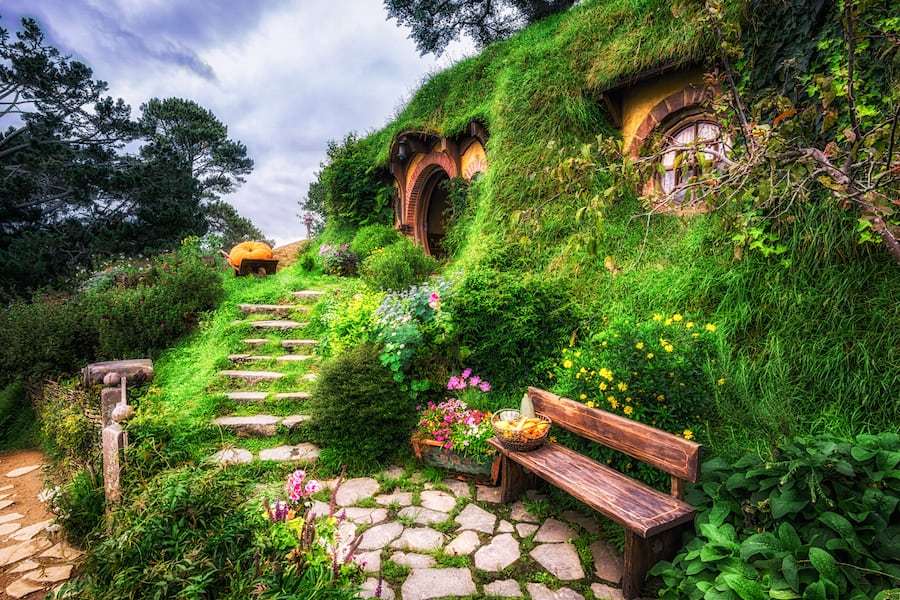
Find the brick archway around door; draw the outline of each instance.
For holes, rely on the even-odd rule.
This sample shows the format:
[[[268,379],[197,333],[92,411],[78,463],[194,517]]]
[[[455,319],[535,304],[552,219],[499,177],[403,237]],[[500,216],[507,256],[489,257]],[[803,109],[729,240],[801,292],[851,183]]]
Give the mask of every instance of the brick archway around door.
[[[414,169],[409,178],[412,185],[409,191],[406,209],[405,222],[410,224],[413,235],[417,242],[427,248],[424,224],[427,218],[429,198],[425,197],[432,189],[429,183],[434,175],[439,171],[443,171],[451,179],[459,175],[457,166],[451,158],[444,153],[434,152],[423,157]]]
[[[472,120],[465,132],[453,138],[442,137],[432,133],[417,131],[407,131],[396,136],[391,145],[389,171],[385,175],[385,184],[396,187],[395,216],[395,225],[401,232],[410,237],[427,250],[428,246],[425,236],[425,222],[428,212],[429,197],[434,187],[429,184],[435,174],[441,172],[451,179],[462,176],[468,178],[487,170],[487,159],[485,151],[488,132],[480,122]]]

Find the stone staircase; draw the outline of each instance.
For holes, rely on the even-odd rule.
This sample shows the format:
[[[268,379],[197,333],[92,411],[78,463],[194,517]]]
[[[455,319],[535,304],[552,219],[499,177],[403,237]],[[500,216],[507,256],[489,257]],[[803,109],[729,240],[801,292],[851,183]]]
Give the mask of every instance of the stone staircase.
[[[315,352],[318,341],[292,336],[293,332],[304,329],[308,324],[296,319],[305,314],[324,293],[313,290],[292,292],[291,303],[267,304],[239,304],[238,308],[244,317],[231,323],[236,327],[249,328],[267,337],[248,337],[242,340],[242,346],[227,357],[233,368],[221,370],[218,375],[230,389],[223,393],[231,411],[214,419],[213,423],[223,431],[223,448],[213,456],[213,460],[227,464],[265,460],[312,462],[318,458],[319,448],[302,440],[302,426],[310,417],[302,412],[303,403],[308,399],[316,376],[315,369],[318,358]]]

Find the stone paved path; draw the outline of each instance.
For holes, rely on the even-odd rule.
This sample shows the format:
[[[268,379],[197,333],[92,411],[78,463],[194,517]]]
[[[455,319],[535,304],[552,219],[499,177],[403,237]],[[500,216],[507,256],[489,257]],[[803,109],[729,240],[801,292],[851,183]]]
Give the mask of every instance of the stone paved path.
[[[381,597],[387,599],[422,600],[464,597],[530,598],[536,600],[584,600],[587,588],[598,599],[620,600],[622,596],[618,587],[622,571],[622,558],[610,544],[596,538],[600,530],[598,518],[567,510],[560,518],[538,519],[528,511],[526,502],[521,501],[505,506],[499,505],[499,488],[446,479],[439,485],[424,484],[422,491],[413,492],[382,489],[374,478],[356,478],[343,482],[336,497],[337,515],[343,511],[350,529],[363,537],[356,559],[368,574],[362,598],[374,597],[380,570],[407,572],[400,581],[382,582]],[[583,564],[575,541],[589,540],[590,559]],[[318,502],[314,508],[318,514],[327,513],[328,505]],[[530,498],[541,497],[532,490]]]
[[[13,454],[0,455],[0,598],[25,599],[29,600],[41,598],[70,578],[82,553],[64,542],[59,534],[50,533],[46,527],[52,523],[53,517],[36,497],[43,486],[41,455],[37,452],[21,452]]]

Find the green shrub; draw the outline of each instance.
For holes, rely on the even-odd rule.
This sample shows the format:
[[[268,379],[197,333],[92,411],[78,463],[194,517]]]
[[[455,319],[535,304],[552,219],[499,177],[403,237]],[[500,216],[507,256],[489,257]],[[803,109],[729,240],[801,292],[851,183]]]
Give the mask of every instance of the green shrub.
[[[310,401],[310,409],[313,417],[309,427],[316,441],[338,455],[344,463],[357,466],[372,466],[407,444],[416,418],[415,408],[408,395],[401,392],[390,371],[380,363],[378,347],[371,344],[360,344],[327,361],[322,365],[317,385]]]
[[[41,436],[43,445],[59,465],[75,470],[90,469],[100,470],[100,448],[99,399],[80,387],[77,380],[58,382],[46,382],[42,388],[36,406],[41,426]]]
[[[363,262],[360,269],[360,274],[364,281],[375,289],[386,291],[402,291],[424,280],[438,269],[438,262],[433,258],[427,255],[408,238],[404,237],[393,244],[382,249],[373,251]]]
[[[662,598],[790,598],[869,599],[900,585],[900,522],[897,518],[900,499],[900,436],[893,431],[874,435],[860,435],[854,440],[832,436],[800,438],[780,444],[770,461],[749,454],[732,465],[719,458],[704,463],[702,484],[690,492],[687,500],[701,510],[695,521],[696,535],[671,562],[661,562],[650,572],[663,577]]]
[[[129,285],[121,287],[97,283],[88,290],[69,296],[46,295],[34,298],[30,303],[20,301],[0,310],[0,383],[8,383],[19,376],[27,382],[76,372],[89,363],[103,360],[154,357],[195,326],[201,314],[216,307],[223,295],[222,275],[199,249],[199,241],[193,238],[186,241],[177,252],[164,254],[154,259],[149,269],[129,275]]]
[[[319,317],[320,325],[322,329],[319,346],[326,355],[337,355],[346,349],[362,343],[374,341],[376,337],[376,324],[373,319],[373,314],[381,302],[384,294],[370,290],[362,282],[354,281],[354,285],[345,286],[319,303],[318,311],[321,306],[325,307]]]
[[[133,598],[244,598],[251,596],[255,540],[264,525],[245,511],[247,477],[242,477],[232,469],[209,470],[185,467],[161,474],[114,513],[110,535],[90,548],[85,560],[85,572],[69,586],[71,598],[98,600]]]
[[[350,245],[350,250],[359,256],[361,260],[365,260],[373,251],[379,248],[385,248],[395,243],[400,240],[401,236],[397,230],[393,227],[388,225],[372,224],[360,228],[354,237]]]
[[[0,451],[16,448],[31,443],[36,424],[34,411],[27,397],[25,388],[19,381],[0,390]]]
[[[454,296],[450,298],[445,309],[451,313],[458,329],[466,365],[490,381],[498,389],[520,388],[536,381],[540,374],[538,366],[545,358],[556,354],[569,339],[579,322],[579,312],[570,302],[564,287],[559,283],[527,278],[515,273],[503,273],[487,269],[474,269],[466,273]]]
[[[67,540],[80,547],[85,548],[102,537],[105,523],[105,499],[104,482],[98,470],[83,470],[76,473],[70,482],[53,490],[49,503],[51,510],[56,516],[56,522],[60,525]]]

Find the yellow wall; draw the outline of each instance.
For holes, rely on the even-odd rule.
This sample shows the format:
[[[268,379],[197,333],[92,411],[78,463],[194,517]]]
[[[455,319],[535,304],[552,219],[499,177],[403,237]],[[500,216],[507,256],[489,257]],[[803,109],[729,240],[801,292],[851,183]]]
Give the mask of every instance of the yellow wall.
[[[662,100],[692,83],[698,83],[703,81],[703,74],[701,70],[690,70],[666,75],[652,81],[640,84],[626,91],[623,98],[622,113],[623,118],[622,135],[626,150],[630,149],[635,132],[653,108]]]
[[[461,158],[461,166],[460,173],[467,177],[468,173],[468,169],[472,166],[482,166],[475,172],[481,172],[487,163],[486,153],[480,142],[473,142],[467,149]]]

